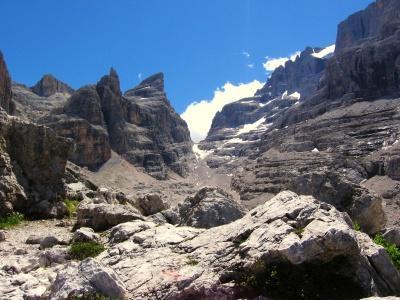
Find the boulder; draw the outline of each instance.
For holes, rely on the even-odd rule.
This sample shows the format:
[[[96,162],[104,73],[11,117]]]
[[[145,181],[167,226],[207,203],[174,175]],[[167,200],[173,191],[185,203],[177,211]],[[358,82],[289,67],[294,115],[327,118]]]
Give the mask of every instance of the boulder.
[[[70,258],[68,252],[68,250],[63,248],[54,248],[50,249],[40,253],[39,260],[39,265],[44,268],[49,267],[55,264],[62,264],[67,262]]]
[[[209,228],[229,223],[241,218],[245,214],[245,210],[231,195],[220,188],[210,187],[204,187],[197,192],[193,197],[188,197],[183,203],[179,204],[177,210],[180,220],[179,224],[189,226],[200,228]]]
[[[51,235],[44,237],[40,242],[40,246],[38,247],[42,250],[47,248],[51,248],[56,245],[67,245],[68,243],[67,241],[61,240],[57,237],[52,235]]]
[[[169,208],[169,206],[167,202],[163,200],[162,196],[158,194],[148,194],[141,197],[140,197],[136,200],[135,205],[142,213],[145,216],[153,215]]]
[[[398,247],[400,247],[400,228],[398,227],[391,227],[393,228],[389,228],[383,233],[383,237],[390,243],[394,244]]]
[[[124,299],[126,294],[126,289],[123,282],[119,278],[117,274],[111,269],[105,266],[93,259],[89,258],[78,264],[72,264],[66,267],[65,269],[58,273],[56,278],[50,289],[49,299],[64,299],[79,298],[83,297],[88,298],[100,295],[114,299]]]
[[[114,227],[110,230],[109,241],[112,243],[119,243],[129,239],[130,236],[134,235],[134,234],[151,228],[155,226],[155,224],[150,222],[140,221],[142,220],[135,220],[137,221],[128,222],[120,224]]]
[[[115,226],[122,223],[134,220],[143,220],[144,218],[140,213],[140,212],[131,206],[127,205],[116,204],[100,203],[94,203],[90,201],[86,200],[81,202],[77,209],[77,221],[76,226],[77,228],[84,227],[89,227],[97,231],[106,230]]]
[[[73,235],[72,242],[99,242],[100,240],[100,236],[94,232],[95,231],[91,228],[90,228],[83,227],[76,230]]]

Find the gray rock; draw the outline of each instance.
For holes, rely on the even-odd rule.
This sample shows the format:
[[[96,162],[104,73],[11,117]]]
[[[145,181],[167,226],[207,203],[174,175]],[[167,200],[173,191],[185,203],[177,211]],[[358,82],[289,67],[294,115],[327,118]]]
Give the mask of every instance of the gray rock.
[[[81,202],[77,209],[77,227],[89,227],[97,231],[105,230],[113,227],[118,224],[123,223],[134,220],[142,220],[145,218],[136,209],[131,206],[127,205],[114,204],[100,203],[97,204],[86,200]]]
[[[44,236],[40,236],[32,235],[33,236],[29,236],[26,241],[26,244],[30,244],[32,245],[37,244],[41,244],[42,240],[43,242]]]
[[[55,264],[61,264],[67,262],[70,258],[68,252],[68,250],[63,248],[57,248],[55,247],[53,248],[40,253],[39,260],[39,265],[44,268],[49,267]]]
[[[44,237],[40,242],[40,246],[38,247],[42,250],[47,248],[51,248],[56,245],[67,245],[68,243],[68,242],[61,240],[55,236],[51,235]]]
[[[213,187],[204,187],[197,192],[193,197],[189,197],[182,203],[178,205],[177,213],[178,213],[180,220],[180,225],[190,226],[200,228],[209,228],[229,223],[241,218],[245,214],[245,210],[230,194],[219,188]]]
[[[7,240],[6,239],[6,232],[1,230],[0,231],[0,242]]]
[[[129,239],[130,236],[134,235],[134,234],[151,228],[155,226],[154,223],[141,221],[142,220],[138,220],[136,221],[128,222],[120,224],[114,227],[110,230],[109,241],[112,243],[119,243]]]
[[[123,282],[119,278],[117,274],[111,269],[90,258],[83,261],[78,265],[72,264],[57,274],[57,276],[51,287],[51,290],[49,295],[50,299],[69,299],[72,297],[87,297],[99,294],[115,299],[123,299],[126,294],[126,289]]]
[[[73,235],[72,241],[75,242],[96,242],[100,241],[100,236],[94,232],[95,231],[91,228],[87,228],[83,227],[76,230]]]
[[[398,247],[400,247],[400,228],[398,227],[392,227],[394,228],[389,228],[383,233],[383,237],[389,242],[396,245]]]
[[[169,206],[167,202],[163,200],[162,196],[158,194],[148,194],[138,198],[135,203],[136,206],[142,213],[145,216],[153,215],[169,208]]]

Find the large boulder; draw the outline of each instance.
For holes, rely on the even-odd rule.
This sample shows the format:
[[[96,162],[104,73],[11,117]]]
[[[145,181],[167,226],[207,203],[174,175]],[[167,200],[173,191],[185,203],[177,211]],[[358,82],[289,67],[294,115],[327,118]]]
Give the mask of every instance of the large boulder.
[[[49,299],[59,299],[88,298],[102,296],[108,297],[111,299],[124,299],[126,292],[124,284],[113,270],[90,258],[78,264],[72,264],[60,272],[58,273],[49,293]]]
[[[197,192],[193,197],[188,197],[183,203],[179,204],[177,210],[180,220],[180,225],[190,226],[200,228],[209,228],[230,223],[244,216],[245,210],[233,197],[232,195],[224,191],[223,189],[214,187],[204,187]]]
[[[111,266],[127,287],[127,295],[133,299],[164,299],[167,294],[169,299],[231,299],[263,296],[275,298],[308,298],[318,294],[321,298],[354,299],[376,295],[383,296],[400,294],[400,276],[383,248],[373,243],[367,235],[353,230],[353,225],[347,214],[339,212],[331,205],[320,202],[310,196],[299,196],[292,192],[283,192],[248,213],[244,217],[229,224],[205,230],[186,227],[176,227],[169,224],[149,226],[140,220],[130,226],[130,232],[121,239],[114,239],[119,230],[113,230],[112,245],[98,258],[103,264]]]
[[[122,223],[134,220],[143,220],[144,218],[140,213],[140,212],[131,206],[127,205],[116,204],[100,203],[94,203],[89,200],[85,200],[80,203],[77,209],[77,218],[76,227],[89,227],[97,231],[106,230],[121,223]]]

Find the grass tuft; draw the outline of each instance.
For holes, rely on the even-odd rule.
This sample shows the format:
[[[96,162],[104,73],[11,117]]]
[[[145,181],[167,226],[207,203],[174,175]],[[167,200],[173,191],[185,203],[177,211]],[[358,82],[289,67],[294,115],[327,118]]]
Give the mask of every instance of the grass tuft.
[[[76,214],[77,206],[79,205],[79,201],[77,200],[66,199],[63,201],[65,205],[66,205],[68,218],[72,218],[72,217],[76,216]]]
[[[9,215],[0,219],[0,229],[9,229],[18,225],[24,221],[24,217],[22,214],[18,213],[13,213]]]
[[[86,258],[91,257],[95,257],[105,250],[105,248],[101,243],[93,242],[78,242],[71,244],[69,249],[69,253],[73,259],[79,260],[83,260]]]
[[[381,235],[383,234],[377,234],[374,238],[374,242],[379,245],[380,245],[385,248],[386,251],[390,257],[395,267],[399,270],[400,270],[400,250],[396,245],[389,242]]]

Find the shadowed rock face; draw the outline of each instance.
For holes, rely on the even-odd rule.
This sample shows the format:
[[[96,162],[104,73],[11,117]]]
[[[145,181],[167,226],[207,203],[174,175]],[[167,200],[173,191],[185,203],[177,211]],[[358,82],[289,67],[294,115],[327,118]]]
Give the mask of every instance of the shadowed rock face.
[[[66,84],[60,81],[50,74],[45,74],[41,79],[41,80],[36,83],[36,85],[31,88],[32,91],[39,96],[44,97],[48,97],[53,95],[57,93],[67,94],[71,94],[75,91],[74,90]]]
[[[389,28],[388,25],[397,25],[400,17],[400,2],[396,0],[377,0],[377,1],[368,6],[365,10],[357,12],[344,21],[339,24],[336,43],[336,54],[340,54],[348,47],[354,46],[356,44],[367,38],[374,37],[382,33]]]
[[[7,113],[12,114],[14,113],[15,107],[14,102],[13,104],[12,98],[11,81],[7,68],[6,64],[3,58],[3,55],[0,50],[0,107],[2,107]]]

